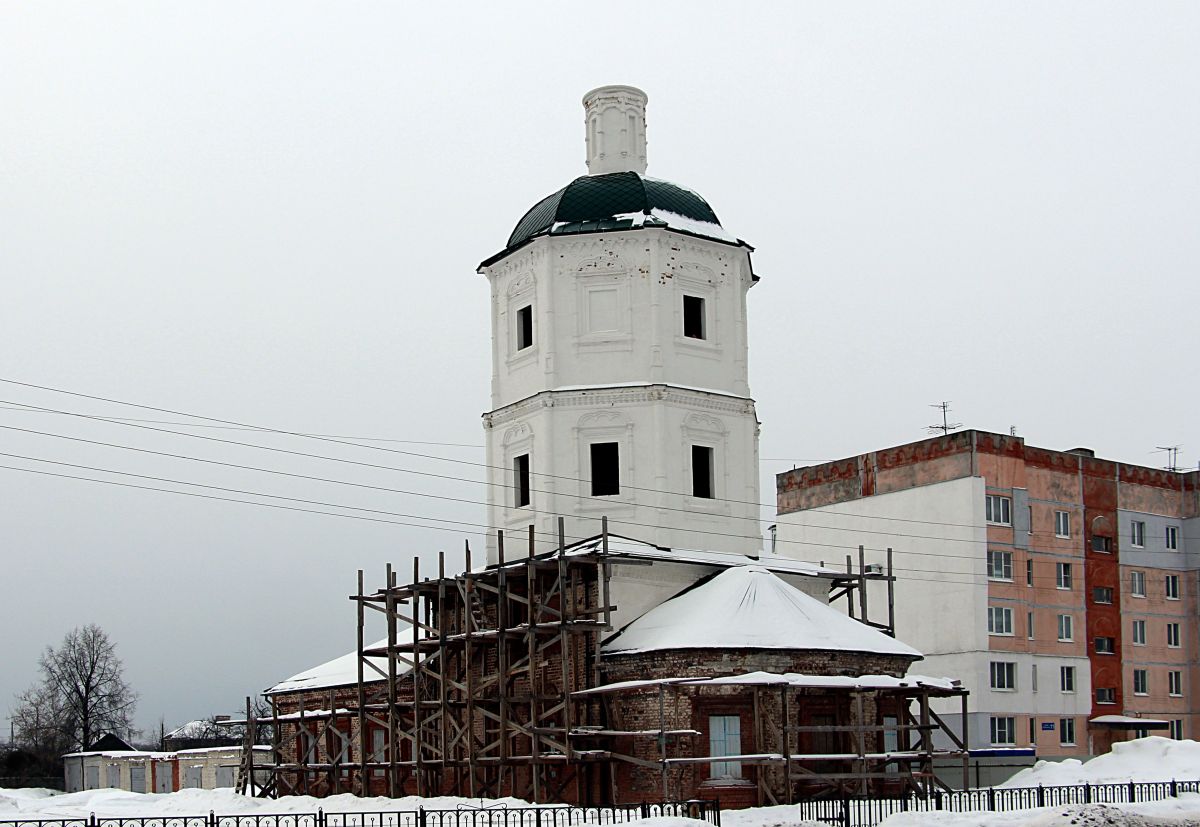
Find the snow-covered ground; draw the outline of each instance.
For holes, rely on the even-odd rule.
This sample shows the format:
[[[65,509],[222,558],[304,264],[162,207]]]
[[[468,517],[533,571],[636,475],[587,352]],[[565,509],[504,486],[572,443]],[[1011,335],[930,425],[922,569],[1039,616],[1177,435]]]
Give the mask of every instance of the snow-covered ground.
[[[320,799],[296,795],[273,800],[245,798],[229,790],[186,790],[169,794],[143,794],[107,789],[65,794],[36,789],[0,790],[0,821],[78,818],[94,813],[100,817],[146,817],[179,815],[277,813],[406,811],[488,805],[529,806],[518,799],[481,800],[454,798],[360,798],[343,795]],[[959,813],[939,812],[901,813],[883,820],[881,827],[1037,827],[1118,825],[1122,827],[1200,827],[1200,794],[1185,793],[1174,799],[1146,803],[1075,805],[1000,813],[990,812]],[[1153,737],[1115,745],[1111,753],[1086,761],[1041,762],[1013,777],[1004,787],[1050,786],[1200,779],[1200,743]],[[795,805],[722,812],[722,827],[810,827],[818,823],[801,821]],[[635,822],[641,827],[698,827],[704,823],[682,818],[653,818]]]

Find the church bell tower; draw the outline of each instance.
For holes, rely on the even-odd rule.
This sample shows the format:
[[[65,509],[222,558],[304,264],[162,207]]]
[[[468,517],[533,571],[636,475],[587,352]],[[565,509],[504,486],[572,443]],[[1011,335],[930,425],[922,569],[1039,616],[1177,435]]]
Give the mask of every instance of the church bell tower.
[[[709,203],[691,189],[646,176],[646,93],[630,86],[605,86],[584,95],[587,174],[538,202],[519,220],[504,249],[479,265],[491,288],[492,410],[484,415],[488,472],[489,563],[496,560],[494,532],[502,529],[523,551],[529,524],[534,526],[538,552],[555,548],[558,516],[565,517],[567,542],[600,533],[601,517],[608,516],[610,532],[664,547],[756,555],[761,547],[758,474],[758,423],[747,380],[747,292],[755,282],[748,245],[724,230]]]

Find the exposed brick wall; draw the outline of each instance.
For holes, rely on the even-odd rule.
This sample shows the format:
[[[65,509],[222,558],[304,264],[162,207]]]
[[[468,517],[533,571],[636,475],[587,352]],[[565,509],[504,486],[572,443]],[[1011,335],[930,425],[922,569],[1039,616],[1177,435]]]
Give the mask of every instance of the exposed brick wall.
[[[709,722],[712,715],[735,715],[740,717],[742,752],[781,752],[784,747],[778,736],[782,722],[782,706],[776,693],[766,691],[761,695],[759,740],[756,748],[753,690],[745,687],[715,687],[683,690],[672,687],[663,690],[655,686],[615,695],[610,699],[611,728],[630,731],[658,730],[664,723],[667,730],[694,730],[700,734],[681,737],[669,748],[670,757],[697,757],[709,754]],[[738,652],[718,650],[677,650],[605,657],[602,668],[605,682],[681,677],[720,677],[756,671],[855,676],[867,674],[903,675],[913,660],[909,657],[851,652],[754,650]],[[758,802],[757,783],[762,772],[764,783],[783,797],[785,791],[784,768],[743,766],[741,784],[709,778],[710,764],[677,764],[667,773],[667,798],[720,797],[724,803],[745,807]],[[663,779],[660,770],[618,762],[614,769],[623,801],[640,802],[663,798]],[[621,736],[615,745],[616,750],[645,761],[656,761],[662,756],[656,738]],[[823,703],[842,722],[857,722],[857,708],[852,708],[848,692],[806,692]],[[864,705],[864,719],[875,721],[878,712],[872,697]],[[794,710],[793,721],[805,713]],[[868,748],[875,747],[873,735]]]

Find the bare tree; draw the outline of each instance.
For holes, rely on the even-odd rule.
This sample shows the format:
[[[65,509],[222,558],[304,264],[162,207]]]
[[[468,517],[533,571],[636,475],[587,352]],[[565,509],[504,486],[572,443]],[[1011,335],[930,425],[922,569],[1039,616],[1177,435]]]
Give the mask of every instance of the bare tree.
[[[48,646],[39,661],[42,677],[41,682],[17,697],[12,717],[22,741],[31,742],[36,739],[46,742],[51,732],[65,749],[85,749],[103,732],[112,732],[129,737],[137,696],[124,680],[122,663],[115,653],[115,646],[100,627],[91,624],[68,632],[57,649]]]

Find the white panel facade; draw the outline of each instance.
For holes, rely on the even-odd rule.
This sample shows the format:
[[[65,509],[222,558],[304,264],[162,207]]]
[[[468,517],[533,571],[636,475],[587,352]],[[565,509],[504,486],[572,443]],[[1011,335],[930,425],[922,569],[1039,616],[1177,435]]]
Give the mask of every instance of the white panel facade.
[[[886,548],[892,547],[895,576],[896,635],[926,655],[911,668],[914,673],[959,678],[970,691],[972,747],[987,747],[990,715],[1085,716],[1091,712],[1090,670],[1087,658],[990,650],[988,627],[987,532],[984,511],[985,487],[982,477],[965,477],[783,515],[777,525],[777,554],[810,561],[839,561],[849,553],[857,557],[857,543],[866,540],[866,563],[886,564]],[[991,690],[991,662],[1013,662],[1016,681],[1013,689]],[[887,596],[883,584],[869,584],[872,613],[886,607]],[[961,706],[934,701],[934,708],[957,728]],[[1059,668],[1075,665],[1075,691],[1061,692]],[[1028,733],[1021,731],[1017,744],[1028,745]],[[1035,663],[1038,673],[1035,692],[1033,673]]]

